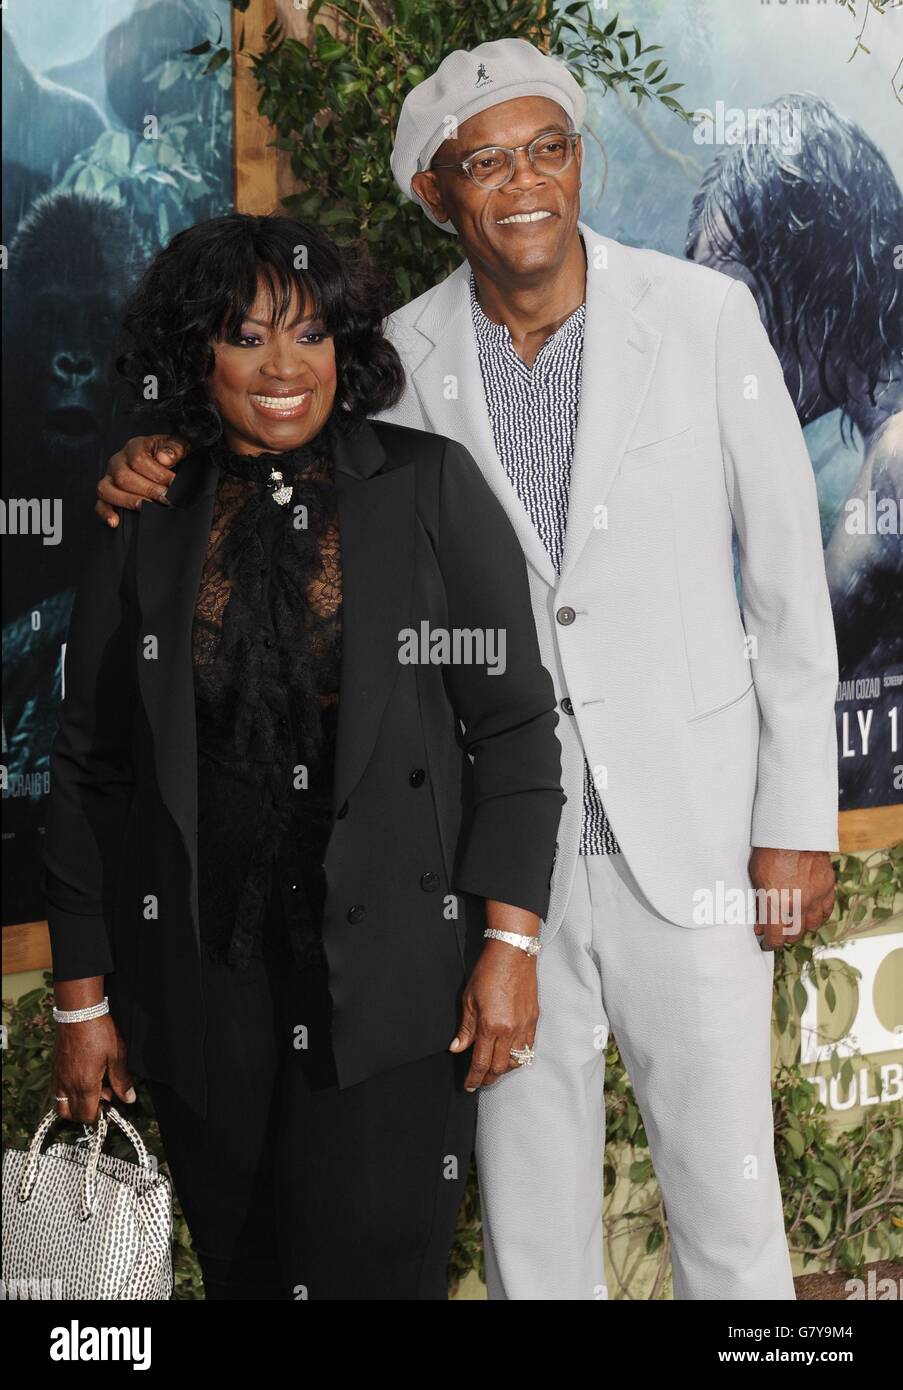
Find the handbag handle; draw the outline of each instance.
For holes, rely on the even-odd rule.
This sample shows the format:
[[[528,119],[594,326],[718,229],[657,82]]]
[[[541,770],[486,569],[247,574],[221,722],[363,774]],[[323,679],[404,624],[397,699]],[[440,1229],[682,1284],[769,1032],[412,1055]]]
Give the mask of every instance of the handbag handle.
[[[87,1219],[92,1215],[96,1198],[96,1177],[99,1160],[108,1129],[108,1116],[120,1127],[132,1144],[138,1157],[138,1165],[147,1171],[151,1171],[151,1159],[140,1135],[133,1125],[108,1102],[102,1101],[96,1129],[89,1145],[80,1202],[82,1219]],[[61,1117],[52,1108],[41,1120],[29,1145],[17,1194],[19,1201],[29,1201],[38,1177],[42,1144],[51,1127]]]

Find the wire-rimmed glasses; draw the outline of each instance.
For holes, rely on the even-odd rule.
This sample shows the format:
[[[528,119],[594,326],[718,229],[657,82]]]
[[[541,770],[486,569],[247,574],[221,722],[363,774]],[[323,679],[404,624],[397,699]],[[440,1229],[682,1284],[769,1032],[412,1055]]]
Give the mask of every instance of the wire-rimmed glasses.
[[[521,150],[526,150],[530,165],[537,174],[557,177],[572,163],[576,142],[581,138],[578,131],[568,133],[553,132],[540,135],[527,144],[515,147],[489,146],[481,148],[462,161],[450,164],[430,165],[431,169],[445,168],[463,170],[480,187],[487,190],[501,188],[513,177],[516,167],[516,155]]]

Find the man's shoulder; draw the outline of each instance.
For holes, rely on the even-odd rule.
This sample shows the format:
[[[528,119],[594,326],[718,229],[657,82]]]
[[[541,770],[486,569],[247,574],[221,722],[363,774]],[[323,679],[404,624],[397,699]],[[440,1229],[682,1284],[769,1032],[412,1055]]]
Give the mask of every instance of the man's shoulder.
[[[684,258],[656,249],[631,245],[597,233],[592,228],[582,226],[590,266],[602,271],[611,270],[624,296],[635,296],[643,306],[639,312],[657,307],[677,310],[687,314],[718,315],[728,292],[735,281],[725,273]]]
[[[470,267],[466,261],[462,261],[448,276],[390,314],[386,321],[386,332],[403,359],[418,352],[429,339],[432,329],[432,319],[451,307],[460,307],[467,290]],[[426,337],[417,326],[422,320],[426,323]]]
[[[415,322],[421,313],[444,288],[469,275],[469,265],[465,260],[458,265],[449,274],[421,294],[400,307],[389,316],[389,322],[396,323],[410,323]]]

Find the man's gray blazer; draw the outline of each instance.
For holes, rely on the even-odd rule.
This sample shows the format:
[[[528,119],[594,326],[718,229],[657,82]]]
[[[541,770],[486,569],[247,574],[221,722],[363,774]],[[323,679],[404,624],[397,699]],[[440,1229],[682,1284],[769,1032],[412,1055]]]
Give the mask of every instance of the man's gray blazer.
[[[656,252],[624,246],[580,224],[587,254],[586,321],[579,420],[572,467],[568,523],[560,577],[500,462],[486,405],[471,318],[467,262],[436,287],[392,315],[388,327],[409,376],[403,400],[382,418],[452,436],[471,452],[516,529],[526,555],[540,649],[558,696],[573,708],[559,718],[564,806],[553,889],[543,934],[547,942],[562,922],[578,854],[584,748],[616,836],[643,892],[661,915],[684,928],[703,924],[694,894],[749,889],[750,846],[819,850],[837,849],[836,646],[825,572],[813,472],[793,405],[749,288],[718,272]],[[732,556],[732,528],[738,536],[743,602],[738,606]]]

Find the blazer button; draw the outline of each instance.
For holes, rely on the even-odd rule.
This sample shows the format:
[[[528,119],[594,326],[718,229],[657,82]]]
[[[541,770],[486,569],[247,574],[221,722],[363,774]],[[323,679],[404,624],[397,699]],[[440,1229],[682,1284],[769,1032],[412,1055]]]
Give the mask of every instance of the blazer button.
[[[421,876],[420,881],[420,886],[422,890],[428,892],[434,891],[440,886],[440,880],[438,875],[432,871],[428,871]]]
[[[336,819],[341,819],[346,817],[349,809],[348,803],[346,800],[336,813]]]
[[[573,704],[569,697],[564,697],[560,702],[560,707],[566,714],[573,715]]]
[[[557,611],[556,618],[559,624],[564,625],[571,625],[575,620],[576,614],[574,609],[568,606],[564,606]]]
[[[419,788],[424,784],[426,775],[423,768],[418,768],[411,771],[409,778],[409,783],[412,788]]]
[[[357,924],[364,920],[366,913],[364,906],[358,904],[350,907],[347,913],[347,921],[352,924]]]

